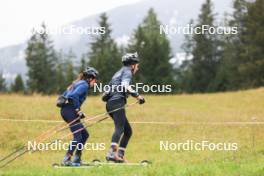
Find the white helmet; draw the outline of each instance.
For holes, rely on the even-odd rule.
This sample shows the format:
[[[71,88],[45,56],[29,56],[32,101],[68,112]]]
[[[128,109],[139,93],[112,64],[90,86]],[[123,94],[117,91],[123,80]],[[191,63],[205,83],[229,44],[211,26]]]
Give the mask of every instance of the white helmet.
[[[130,65],[134,64],[139,63],[138,53],[136,52],[134,53],[128,53],[123,56],[122,57],[122,63],[125,65]]]

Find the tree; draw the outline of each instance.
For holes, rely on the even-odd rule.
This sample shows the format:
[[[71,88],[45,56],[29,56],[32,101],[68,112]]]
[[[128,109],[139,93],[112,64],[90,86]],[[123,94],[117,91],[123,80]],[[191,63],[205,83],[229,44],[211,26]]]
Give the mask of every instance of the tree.
[[[56,90],[56,77],[53,75],[56,75],[56,66],[57,60],[56,53],[53,47],[52,42],[49,38],[46,28],[45,24],[40,25],[42,26],[43,32],[39,33],[34,30],[32,35],[27,44],[26,53],[26,63],[28,67],[28,83],[29,89],[33,92],[48,94],[54,93]]]
[[[85,55],[82,55],[80,64],[79,69],[79,73],[83,72],[86,68],[87,67],[87,63],[85,59]]]
[[[195,47],[193,37],[192,35],[185,35],[184,38],[184,42],[181,47],[185,52],[185,59],[179,67],[174,69],[176,77],[176,81],[178,84],[178,88],[180,92],[185,91],[187,91],[191,89],[190,82],[192,74],[190,67],[192,62],[189,58],[192,58],[192,53],[194,45]],[[194,23],[194,21],[192,18],[189,23],[191,25],[195,24]]]
[[[14,92],[24,92],[25,90],[25,88],[23,80],[21,75],[19,74],[18,74],[15,79],[13,84],[11,86],[11,91]]]
[[[58,53],[58,57],[56,71],[56,91],[57,93],[61,93],[64,92],[67,87],[75,80],[77,75],[76,73],[76,69],[73,63],[76,57],[74,53],[71,50],[66,54],[61,51]]]
[[[218,69],[219,63],[220,57],[221,59],[220,53],[218,49],[219,43],[217,36],[215,34],[211,34],[207,31],[202,31],[202,26],[205,25],[212,27],[214,27],[214,15],[212,11],[212,4],[211,0],[206,0],[206,2],[202,5],[201,12],[198,18],[198,24],[195,26],[201,28],[197,31],[201,33],[201,34],[196,33],[192,36],[190,45],[188,44],[185,46],[189,46],[190,53],[192,54],[192,59],[189,66],[187,73],[188,73],[188,78],[186,86],[186,91],[191,92],[198,92],[215,91],[215,85],[214,80]]]
[[[135,31],[133,36],[129,43],[128,52],[133,52],[137,51],[139,55],[140,59],[140,69],[138,74],[135,79],[141,82],[149,84],[173,84],[173,74],[172,65],[168,62],[172,57],[170,45],[169,41],[164,33],[160,35],[160,30],[159,30],[161,23],[158,21],[157,16],[153,9],[150,9],[147,15],[142,22]]]
[[[0,92],[4,92],[8,89],[6,87],[5,78],[3,76],[3,74],[4,73],[0,72]]]
[[[71,49],[68,54],[66,56],[64,64],[65,68],[65,81],[67,85],[71,84],[76,78],[76,74],[75,72],[76,70],[74,66],[74,61],[76,57],[76,56]]]
[[[243,46],[244,48],[242,52],[241,63],[239,67],[239,72],[243,78],[242,87],[245,88],[250,88],[259,87],[264,85],[264,54],[263,56],[264,50],[263,46],[264,40],[264,24],[263,26],[264,20],[264,0],[257,0],[248,4],[248,14],[246,17],[245,24],[246,28],[245,29],[245,33],[240,37],[245,41],[246,45]]]
[[[112,31],[109,23],[108,22],[108,18],[105,12],[100,16],[99,25],[100,27],[104,27],[105,31],[106,32],[95,37],[93,42],[91,44],[91,50],[89,53],[89,66],[95,67],[99,72],[100,76],[100,81],[105,84],[109,82],[114,73],[118,70],[121,65],[121,56],[118,49],[117,45],[111,37],[111,33]]]
[[[233,27],[237,27],[237,34],[227,35],[223,35],[222,39],[223,47],[223,57],[221,60],[220,67],[217,73],[215,81],[217,89],[218,91],[235,90],[241,88],[241,84],[244,80],[243,76],[240,74],[239,69],[243,57],[244,49],[246,45],[244,38],[246,28],[247,6],[247,2],[244,0],[235,0],[233,5],[234,11],[230,20],[226,15],[225,22],[225,26],[230,28]]]
[[[65,79],[65,73],[63,67],[63,65],[62,64],[58,64],[56,71],[56,81],[57,87],[56,85],[57,89],[56,92],[61,94],[62,93],[65,91],[67,85]]]

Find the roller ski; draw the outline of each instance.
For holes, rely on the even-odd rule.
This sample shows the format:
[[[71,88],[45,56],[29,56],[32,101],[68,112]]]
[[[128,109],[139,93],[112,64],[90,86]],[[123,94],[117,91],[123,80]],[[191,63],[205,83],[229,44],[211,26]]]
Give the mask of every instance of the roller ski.
[[[119,150],[117,152],[117,146],[112,146],[109,150],[106,156],[106,161],[108,162],[121,163],[125,163],[129,162],[124,158],[124,151],[122,150],[123,151]]]
[[[64,158],[61,163],[62,164],[54,163],[52,166],[56,168],[67,167],[87,167],[92,166],[91,164],[87,163],[83,163],[81,159],[81,155],[79,154],[80,155],[75,155],[72,161],[71,160],[71,156],[67,154],[66,154]]]
[[[96,159],[91,162],[83,163],[85,164],[89,164],[93,166],[141,166],[146,167],[144,166],[149,166],[153,163],[152,162],[147,160],[143,160],[139,162],[120,162],[108,161],[104,162],[106,161],[101,161],[97,159]]]
[[[66,162],[58,163],[54,163],[53,162],[52,167],[57,168],[89,168],[93,166],[95,166],[91,163],[85,163],[81,162],[79,163],[75,163],[72,161],[68,161]]]
[[[123,165],[132,166],[146,166],[151,164],[151,162],[147,160],[143,160],[139,162],[133,163],[128,162],[125,158],[124,156],[125,152],[125,149],[121,148],[120,146],[118,150],[117,151],[117,146],[112,146],[109,150],[106,156],[106,162],[102,162],[99,160],[93,160],[92,162],[98,165],[116,165],[125,166]]]

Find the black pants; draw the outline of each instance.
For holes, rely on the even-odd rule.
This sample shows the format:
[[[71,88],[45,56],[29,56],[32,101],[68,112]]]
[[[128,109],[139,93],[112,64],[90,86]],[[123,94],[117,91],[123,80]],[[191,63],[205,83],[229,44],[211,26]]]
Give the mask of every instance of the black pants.
[[[119,144],[119,140],[120,142],[120,143],[119,147],[126,148],[127,145],[131,136],[132,136],[132,129],[128,121],[126,116],[125,109],[123,108],[121,110],[115,111],[111,113],[110,114],[114,122],[115,126],[115,130],[112,136],[112,143],[116,143]],[[123,99],[118,99],[114,100],[111,100],[107,102],[106,106],[106,110],[109,112],[121,107],[125,107],[124,106],[125,104],[125,100]],[[122,135],[122,139],[121,137]],[[121,142],[120,140],[121,139]]]
[[[85,129],[82,128],[84,128],[83,124],[80,123],[80,120],[76,120],[73,124],[70,125],[70,129],[72,133],[76,131],[76,130],[81,130],[80,131],[76,133],[73,134],[73,138],[74,137],[70,144],[68,151],[68,154],[72,155],[76,148],[77,146],[76,154],[81,156],[82,148],[81,144],[82,145],[84,146],[89,136],[89,134],[87,130]],[[61,108],[61,115],[65,122],[69,123],[78,118],[78,116],[73,106],[69,104],[68,104]],[[84,129],[82,130],[79,129]]]

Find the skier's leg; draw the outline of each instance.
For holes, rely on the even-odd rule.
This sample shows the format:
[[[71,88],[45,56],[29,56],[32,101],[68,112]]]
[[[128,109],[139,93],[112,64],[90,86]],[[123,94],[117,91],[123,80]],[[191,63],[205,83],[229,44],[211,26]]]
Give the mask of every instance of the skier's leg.
[[[124,109],[122,109],[118,111],[113,113],[113,118],[115,126],[115,130],[112,136],[112,141],[110,141],[114,144],[118,144],[123,133],[124,132],[125,120],[124,113],[125,115]]]
[[[118,152],[118,156],[121,158],[124,158],[125,150],[129,141],[130,137],[131,139],[132,133],[132,129],[127,119],[128,118],[125,118],[124,133],[124,135],[122,136]]]
[[[74,107],[71,106],[71,105],[67,105],[61,109],[61,115],[66,122],[69,123],[77,118],[78,118],[78,116],[75,111]],[[74,151],[77,144],[77,142],[75,141],[79,140],[80,136],[78,135],[81,135],[77,133],[75,134],[74,135],[74,139],[72,140],[68,150],[62,162],[62,164],[66,165],[70,165],[71,161],[71,156],[72,156]],[[74,125],[80,122],[78,119],[75,123],[71,124],[70,128],[71,132],[78,130],[78,125]]]
[[[107,155],[107,160],[117,160],[119,159],[117,154],[118,144],[122,135],[124,131],[124,127],[125,121],[123,114],[124,114],[123,110],[118,111],[113,113],[113,118],[115,126],[115,130],[112,136],[111,145],[111,146]]]
[[[87,130],[85,129],[81,131],[81,139],[79,143],[76,145],[83,148],[81,148],[79,148],[77,147],[74,158],[73,159],[73,165],[77,165],[76,166],[81,164],[81,159],[82,151],[85,144],[89,136],[89,134]],[[82,124],[80,125],[83,126]],[[81,146],[78,145],[83,145]],[[85,127],[81,127],[83,128]]]
[[[120,110],[110,113],[110,115],[112,118],[114,122],[115,128],[115,130],[112,136],[111,145],[111,146],[108,153],[107,154],[106,159],[109,160],[117,160],[119,159],[117,154],[118,144],[122,135],[124,131],[125,119],[125,111],[124,109],[120,109]],[[117,100],[107,103],[107,111],[109,112],[121,107],[124,106],[124,101],[122,100]]]
[[[73,124],[70,128],[71,132],[74,133],[73,136],[74,137],[70,144],[68,151],[68,154],[69,152],[72,156],[78,144],[82,142],[83,138],[82,140],[82,131],[80,131],[76,133],[73,132],[77,132],[75,131],[79,130],[83,128],[83,125],[79,123],[77,124]]]

